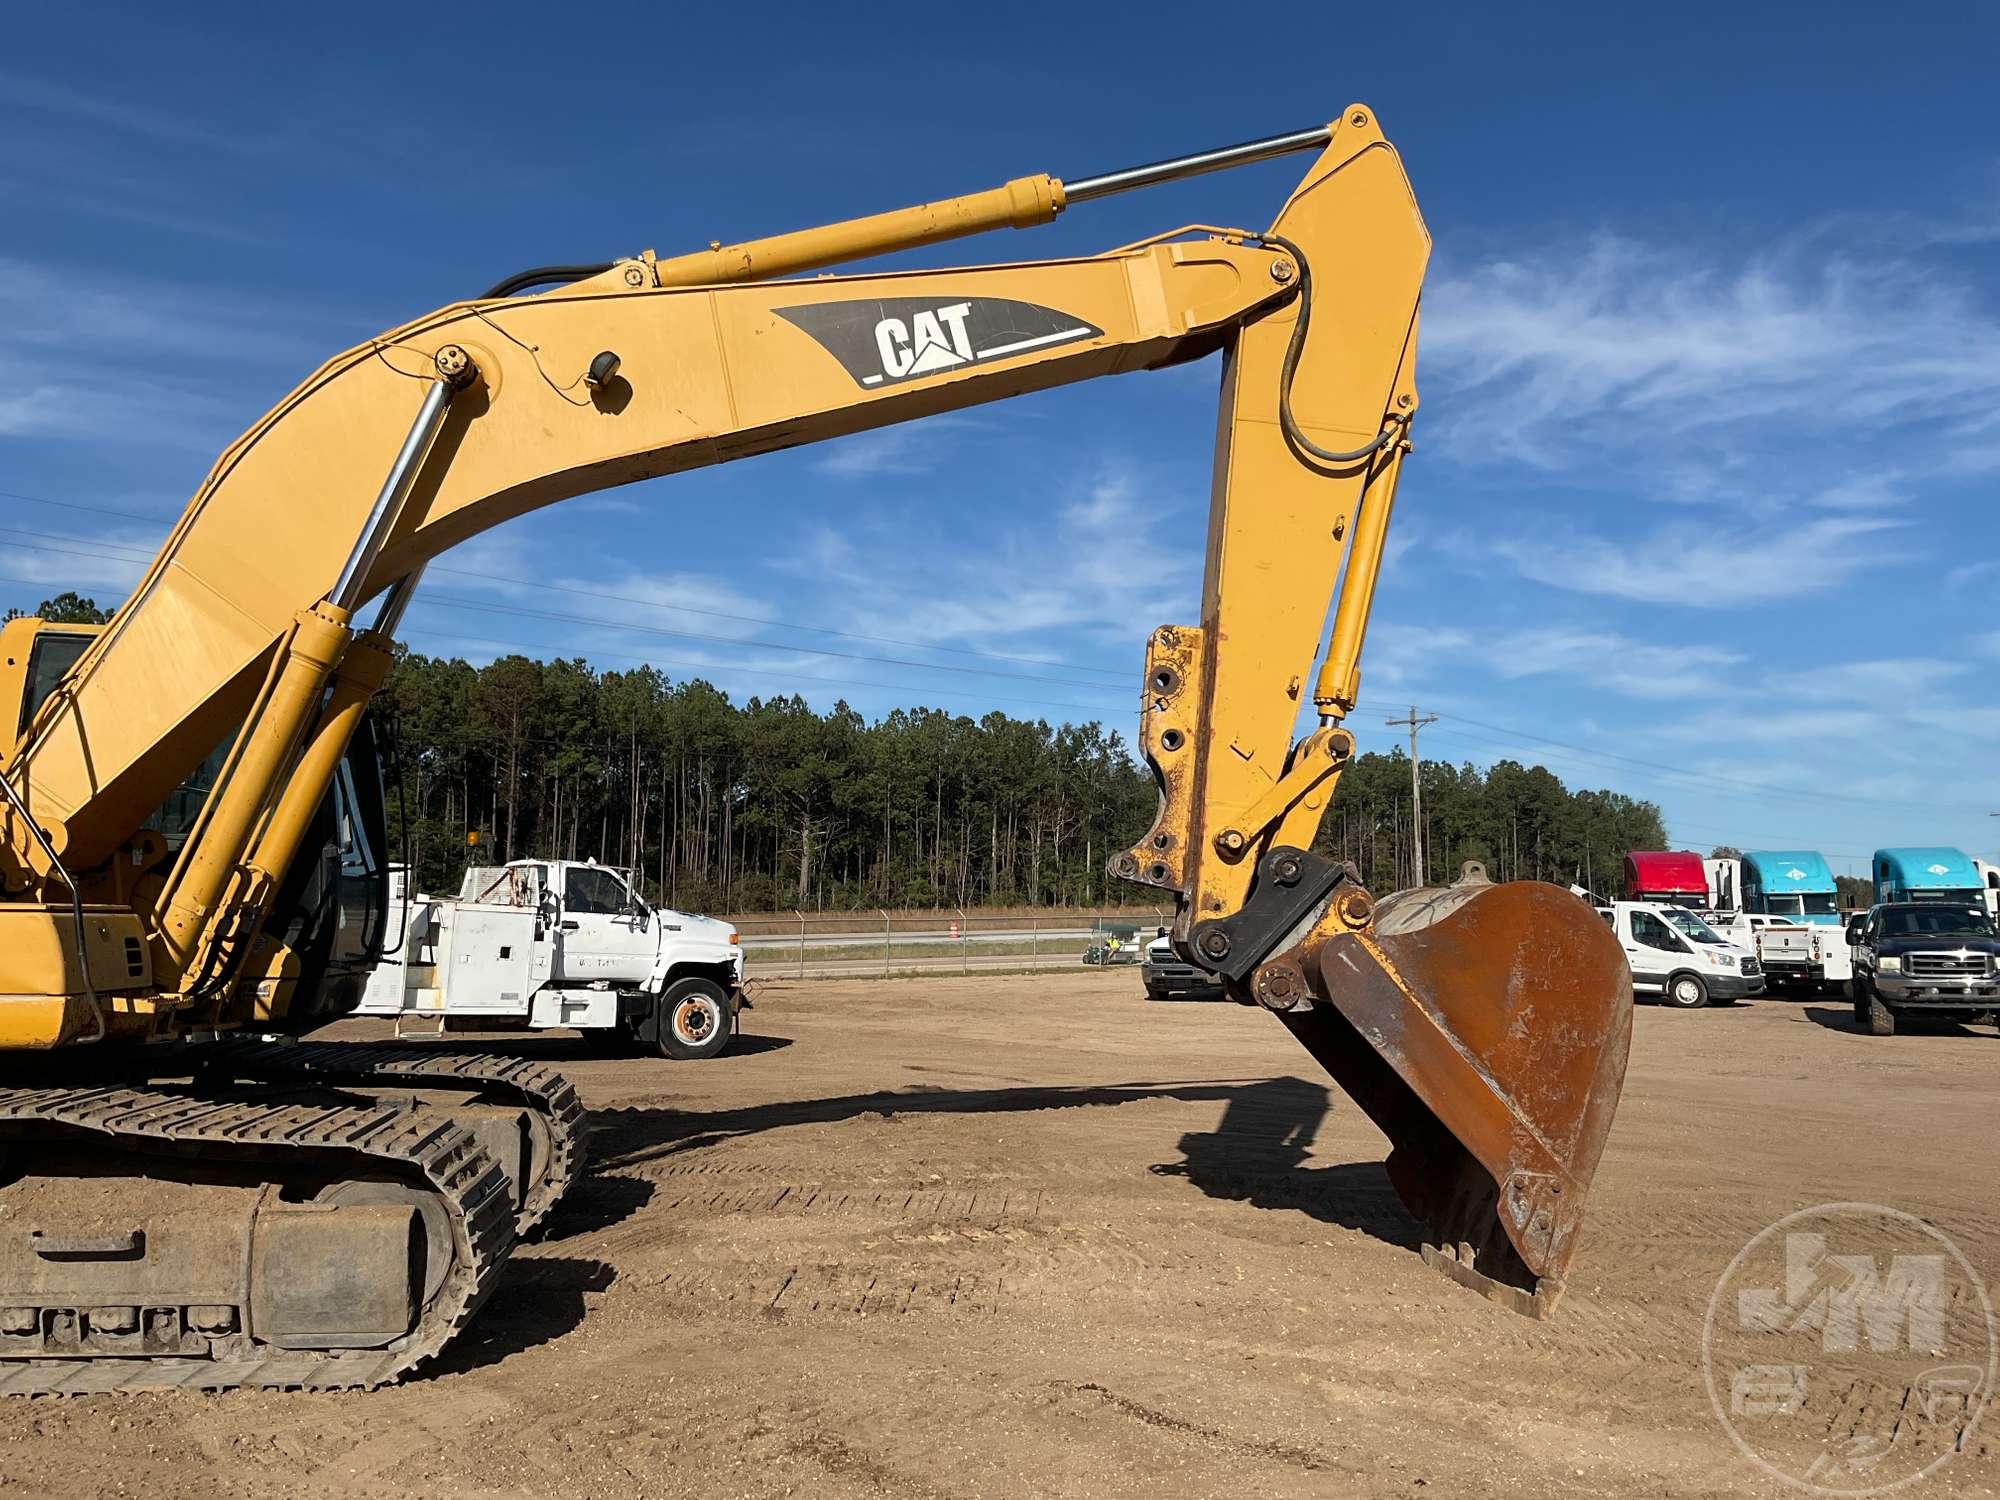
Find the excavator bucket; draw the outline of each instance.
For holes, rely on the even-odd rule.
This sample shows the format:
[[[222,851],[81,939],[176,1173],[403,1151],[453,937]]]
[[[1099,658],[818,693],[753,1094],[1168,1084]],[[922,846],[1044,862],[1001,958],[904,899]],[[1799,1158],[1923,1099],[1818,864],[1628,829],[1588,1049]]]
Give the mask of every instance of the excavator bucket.
[[[1425,1227],[1425,1261],[1520,1313],[1546,1317],[1560,1296],[1594,1173],[1609,1131],[1627,1062],[1631,1020],[1631,977],[1618,943],[1592,908],[1555,885],[1533,882],[1488,884],[1481,875],[1453,887],[1402,892],[1380,901],[1366,927],[1326,939],[1308,961],[1315,1004],[1280,1013],[1283,1022],[1390,1139],[1387,1173],[1404,1204]]]

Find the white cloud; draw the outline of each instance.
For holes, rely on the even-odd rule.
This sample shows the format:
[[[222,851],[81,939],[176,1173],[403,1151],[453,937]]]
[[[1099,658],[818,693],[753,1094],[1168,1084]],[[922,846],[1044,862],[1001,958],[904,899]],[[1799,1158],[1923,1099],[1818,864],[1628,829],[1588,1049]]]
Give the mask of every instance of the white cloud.
[[[1440,666],[1459,657],[1476,643],[1472,633],[1458,628],[1415,624],[1377,618],[1368,628],[1361,661],[1364,693],[1399,691],[1437,682]]]
[[[952,433],[977,430],[988,425],[977,418],[961,415],[940,415],[917,424],[905,423],[828,441],[812,465],[816,472],[839,478],[855,479],[928,473],[957,451],[950,446]]]
[[[908,640],[967,645],[1022,651],[1021,639],[1049,631],[1076,630],[1126,653],[1137,682],[1139,641],[1157,624],[1196,618],[1203,555],[1187,538],[1200,535],[1200,522],[1151,493],[1141,497],[1138,476],[1114,465],[1047,518],[1037,507],[998,508],[943,535],[884,525],[815,529],[801,538],[797,554],[776,564],[827,598],[838,597],[852,630]]]
[[[1783,708],[1792,701],[1823,702],[1831,700],[1873,706],[1883,704],[1902,705],[1928,698],[1935,690],[1967,671],[1965,662],[1925,657],[1844,662],[1828,657],[1823,666],[1807,671],[1782,667],[1763,676],[1758,696]]]
[[[921,473],[931,467],[934,460],[925,452],[921,432],[904,425],[830,441],[825,452],[812,465],[817,472],[841,478],[865,478],[894,474],[903,475]]]
[[[1762,441],[1773,425],[1850,437],[1912,419],[1937,421],[1980,416],[2000,397],[2000,326],[1970,289],[1919,263],[1841,256],[1801,241],[1730,264],[1694,259],[1684,246],[1662,247],[1606,236],[1582,246],[1551,246],[1531,259],[1499,261],[1434,277],[1426,294],[1425,357],[1431,381],[1447,391],[1433,418],[1445,444],[1458,452],[1558,469],[1590,451],[1716,443],[1734,429]]]
[[[1897,550],[1881,535],[1900,524],[1887,518],[1834,515],[1799,521],[1677,523],[1629,540],[1585,533],[1555,534],[1546,526],[1537,541],[1503,540],[1490,544],[1490,550],[1511,562],[1524,578],[1575,592],[1641,602],[1711,609],[1739,609],[1813,593],[1839,585],[1855,574],[1892,560]],[[1461,536],[1453,545],[1464,557],[1474,544]]]
[[[215,453],[284,386],[264,372],[306,373],[329,352],[370,331],[319,309],[120,274],[114,279],[0,256],[0,436],[159,446]]]
[[[1860,513],[1879,512],[1899,507],[1907,503],[1908,491],[1899,481],[1901,476],[1893,473],[1880,473],[1849,478],[1810,495],[1806,500],[1809,505],[1823,510]]]
[[[1536,628],[1511,632],[1490,644],[1491,661],[1498,675],[1506,679],[1554,674],[1629,697],[1648,699],[1673,699],[1720,691],[1728,684],[1724,671],[1745,661],[1741,652],[1705,645],[1660,645],[1612,632]]]
[[[1450,669],[1475,656],[1479,674],[1509,681],[1532,677],[1556,677],[1570,684],[1641,700],[1686,698],[1728,690],[1731,671],[1747,660],[1739,650],[1696,643],[1664,645],[1613,631],[1554,627],[1537,627],[1480,633],[1449,627],[1383,623],[1371,629],[1363,660],[1368,687],[1376,691],[1423,687],[1460,674]]]
[[[1964,588],[1983,578],[1992,578],[2000,574],[2000,559],[1987,559],[1963,564],[1952,568],[1945,574],[1945,582],[1948,589],[1956,590]]]

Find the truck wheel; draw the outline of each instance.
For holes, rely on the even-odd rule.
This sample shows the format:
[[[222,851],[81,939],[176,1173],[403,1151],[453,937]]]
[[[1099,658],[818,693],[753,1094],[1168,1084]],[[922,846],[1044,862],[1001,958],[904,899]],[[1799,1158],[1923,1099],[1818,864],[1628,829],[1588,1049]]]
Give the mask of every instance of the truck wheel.
[[[1683,973],[1671,977],[1664,994],[1665,1001],[1674,1008],[1691,1009],[1701,1008],[1708,1004],[1708,994],[1705,983],[1697,974]]]
[[[1869,1034],[1880,1037],[1893,1036],[1896,1031],[1896,1019],[1894,1014],[1872,990],[1865,1002],[1867,1012],[1865,1022]]]
[[[698,1060],[713,1057],[725,1047],[734,1029],[728,994],[713,981],[693,976],[672,983],[657,1002],[657,1049],[660,1055],[677,1060]]]

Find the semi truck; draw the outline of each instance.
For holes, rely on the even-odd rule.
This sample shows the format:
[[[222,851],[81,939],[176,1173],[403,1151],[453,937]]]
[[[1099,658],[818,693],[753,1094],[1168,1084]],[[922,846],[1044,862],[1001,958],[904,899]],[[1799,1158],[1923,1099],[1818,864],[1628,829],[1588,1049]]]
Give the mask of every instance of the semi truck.
[[[1938,846],[1876,849],[1872,861],[1874,899],[1877,904],[1931,901],[1968,904],[1991,910],[1987,881],[1974,860],[1956,848]]]
[[[1746,851],[1740,859],[1742,906],[1747,912],[1788,917],[1804,925],[1841,928],[1836,880],[1823,856],[1816,851]]]
[[[1838,909],[1838,887],[1825,859],[1816,851],[1747,851],[1738,859],[1705,860],[1715,909],[1710,920],[1726,937],[1756,952],[1772,984],[1802,984],[1812,987],[1844,988],[1852,974],[1851,959]]]
[[[1708,875],[1701,856],[1691,851],[1636,851],[1626,855],[1623,899],[1632,902],[1660,902],[1690,908],[1704,908],[1710,904]]]

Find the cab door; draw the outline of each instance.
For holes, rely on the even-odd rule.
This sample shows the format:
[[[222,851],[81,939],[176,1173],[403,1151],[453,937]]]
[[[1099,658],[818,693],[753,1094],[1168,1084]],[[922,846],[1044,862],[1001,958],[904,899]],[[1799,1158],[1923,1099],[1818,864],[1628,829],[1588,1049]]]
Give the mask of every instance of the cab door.
[[[654,915],[616,872],[602,866],[563,866],[554,979],[564,983],[637,984],[648,977],[659,939]]]
[[[1620,935],[1633,976],[1635,989],[1654,993],[1663,990],[1670,974],[1691,951],[1685,942],[1658,914],[1639,908],[1627,914],[1626,930]]]

